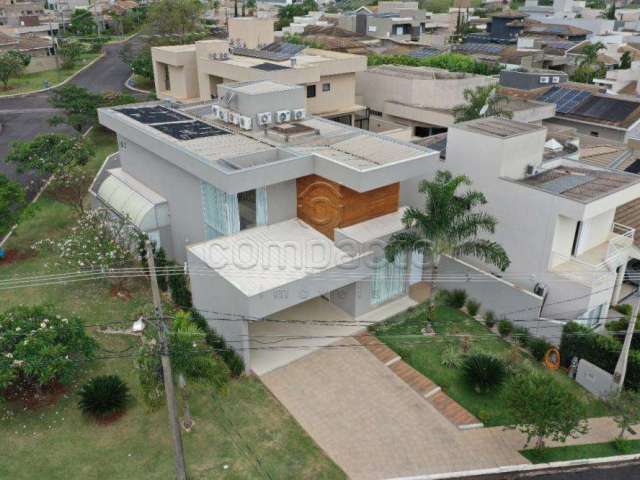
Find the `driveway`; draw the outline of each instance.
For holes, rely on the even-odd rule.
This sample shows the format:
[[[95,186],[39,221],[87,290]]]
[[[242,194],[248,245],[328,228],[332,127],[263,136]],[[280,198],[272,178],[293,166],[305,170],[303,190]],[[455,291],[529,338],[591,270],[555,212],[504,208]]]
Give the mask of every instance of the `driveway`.
[[[384,320],[416,304],[415,300],[405,297],[392,301],[370,313],[354,318],[326,299],[318,297],[292,307],[271,316],[268,321],[258,321],[250,323],[249,329],[251,353],[250,368],[256,375],[261,375],[305,356],[320,348],[327,348],[340,337],[352,336],[366,329],[367,325]]]
[[[353,479],[385,479],[416,475],[469,470],[528,463],[497,429],[459,430],[439,413],[434,407],[396,376],[393,372],[353,339],[343,339],[328,348],[320,349],[286,365],[261,375],[262,381],[326,453]]]

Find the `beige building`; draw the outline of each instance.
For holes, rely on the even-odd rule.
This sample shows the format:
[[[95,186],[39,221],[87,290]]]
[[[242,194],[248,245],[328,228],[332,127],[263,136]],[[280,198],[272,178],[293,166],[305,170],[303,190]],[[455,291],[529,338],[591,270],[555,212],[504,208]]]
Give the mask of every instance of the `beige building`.
[[[453,107],[466,103],[464,96],[464,90],[496,84],[496,79],[487,76],[448,71],[436,68],[384,65],[357,74],[356,89],[357,99],[369,108],[370,114],[369,124],[371,130],[377,131],[388,128],[391,123],[411,128],[414,137],[426,137],[443,132],[454,123]],[[514,119],[529,122],[538,122],[553,115],[553,109],[543,103],[518,101],[505,107],[513,111]]]
[[[305,87],[307,111],[311,114],[326,117],[346,123],[353,124],[357,113],[364,110],[363,106],[356,104],[355,95],[356,72],[366,71],[366,57],[357,55],[286,45],[295,48],[283,50],[277,48],[257,49],[272,39],[273,29],[272,20],[254,19],[236,19],[230,26],[230,40],[211,40],[199,41],[192,45],[153,47],[152,52],[156,90],[159,98],[190,102],[211,100],[219,97],[218,86],[226,83],[267,80]]]

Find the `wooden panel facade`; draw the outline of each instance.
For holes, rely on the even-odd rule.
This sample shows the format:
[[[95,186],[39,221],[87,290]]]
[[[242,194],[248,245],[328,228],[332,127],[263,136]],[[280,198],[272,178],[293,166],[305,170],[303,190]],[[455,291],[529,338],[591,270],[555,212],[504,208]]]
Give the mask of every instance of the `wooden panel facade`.
[[[328,237],[334,239],[334,229],[352,225],[383,215],[395,212],[399,206],[399,182],[361,193],[316,175],[310,175],[297,179],[297,217]]]

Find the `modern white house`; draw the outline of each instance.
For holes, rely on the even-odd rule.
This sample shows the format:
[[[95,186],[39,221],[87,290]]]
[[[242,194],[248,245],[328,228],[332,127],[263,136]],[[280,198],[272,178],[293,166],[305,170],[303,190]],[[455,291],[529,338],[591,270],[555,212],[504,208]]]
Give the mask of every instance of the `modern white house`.
[[[439,163],[436,151],[307,114],[305,110],[305,87],[267,81],[220,85],[220,100],[178,109],[159,102],[99,109],[99,122],[118,133],[119,152],[106,160],[91,189],[95,199],[136,224],[165,249],[170,257],[188,263],[194,304],[230,343],[242,338],[240,349],[248,367],[258,372],[277,366],[261,352],[251,357],[251,339],[281,325],[263,319],[290,315],[328,322],[326,332],[335,332],[331,319],[378,321],[417,303],[409,297],[411,285],[420,282],[422,259],[404,258],[391,265],[384,260],[383,249],[386,239],[401,228],[403,188],[414,188],[413,179],[423,177]],[[284,331],[289,335],[296,331],[294,321]],[[364,327],[348,326],[350,333]]]
[[[627,261],[638,254],[633,245],[635,229],[614,222],[616,209],[640,195],[640,179],[637,175],[576,161],[580,145],[570,139],[562,144],[556,141],[548,142],[546,127],[497,118],[485,118],[451,126],[448,131],[442,167],[456,174],[466,174],[473,182],[473,187],[487,195],[486,210],[497,218],[499,223],[493,238],[505,248],[511,259],[511,266],[504,272],[498,272],[474,259],[464,259],[468,264],[494,273],[517,287],[541,296],[540,317],[561,320],[575,318],[594,328],[607,314],[609,307],[618,301]],[[501,298],[494,298],[485,292],[483,303],[487,308],[494,308],[518,320],[528,316],[528,310],[514,308],[510,313],[500,308]]]

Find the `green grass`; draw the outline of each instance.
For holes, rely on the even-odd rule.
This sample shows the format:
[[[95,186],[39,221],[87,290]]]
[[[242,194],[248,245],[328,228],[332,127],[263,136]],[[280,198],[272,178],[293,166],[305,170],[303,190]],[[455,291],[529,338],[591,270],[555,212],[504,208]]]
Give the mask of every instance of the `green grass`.
[[[143,404],[133,357],[114,359],[98,359],[84,371],[55,405],[42,407],[34,411],[25,411],[16,404],[0,404],[0,478],[22,479],[45,478],[49,480],[92,479],[174,479],[173,450],[165,407],[150,413]],[[190,479],[236,479],[259,478],[296,479],[345,479],[343,472],[329,460],[281,405],[270,394],[259,380],[248,376],[232,381],[224,393],[216,394],[209,386],[190,385],[190,405],[195,424],[193,432],[183,434],[185,453]],[[89,325],[99,325],[115,321],[135,319],[140,310],[151,302],[151,292],[145,279],[131,279],[126,285],[133,297],[128,301],[112,295],[109,284],[104,281],[83,282],[8,290],[0,290],[1,309],[20,304],[52,303],[63,315],[77,314]],[[77,389],[80,384],[97,374],[118,374],[128,384],[134,397],[133,404],[122,418],[110,425],[102,426],[82,416],[77,406]],[[70,208],[43,196],[33,217],[18,227],[17,234],[9,241],[9,248],[28,253],[32,243],[41,237],[62,237],[75,219]],[[49,272],[46,266],[55,259],[40,255],[7,265],[0,264],[0,279],[15,275],[37,275]],[[92,326],[90,330],[100,344],[99,356],[106,356],[106,352],[135,351],[138,345],[137,337],[101,333]],[[87,168],[96,171],[106,154],[116,150],[115,137],[99,128],[90,134],[98,152]]]
[[[581,459],[596,458],[631,454],[640,453],[640,440],[623,440],[624,448],[623,452],[617,448],[614,442],[599,443],[582,445],[537,449],[523,450],[519,452],[526,458],[534,464],[574,460]]]
[[[460,370],[445,367],[441,363],[442,352],[450,345],[459,345],[462,339],[450,335],[470,335],[471,348],[494,354],[505,359],[508,363],[512,363],[512,348],[510,344],[490,332],[485,326],[458,310],[443,306],[437,307],[434,327],[438,335],[434,337],[423,337],[420,333],[425,321],[425,309],[423,305],[410,312],[403,313],[384,323],[373,328],[374,333],[401,356],[408,363],[441,387],[445,392],[488,426],[507,425],[512,422],[501,400],[501,388],[482,394],[478,393],[463,380]],[[586,406],[590,417],[607,415],[605,405],[561,372],[548,370],[529,357],[525,356],[520,361],[528,362],[544,371],[552,379],[561,383],[574,394],[577,400],[583,402]]]
[[[82,55],[77,63],[73,68],[65,69],[56,69],[24,74],[16,78],[9,79],[8,90],[0,89],[0,97],[4,95],[12,95],[18,93],[25,93],[45,88],[44,83],[45,79],[49,81],[49,86],[53,86],[61,82],[99,56],[99,54],[87,54]]]

